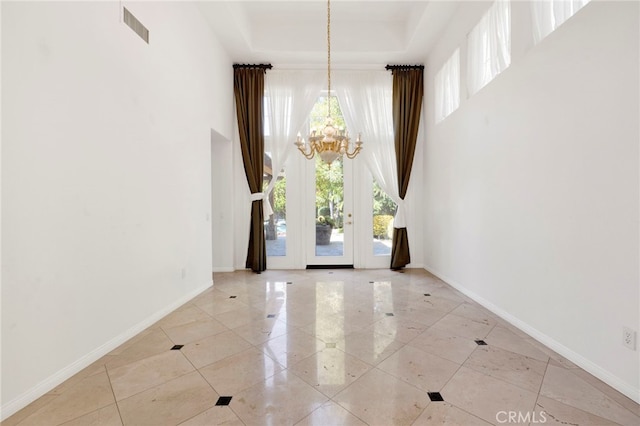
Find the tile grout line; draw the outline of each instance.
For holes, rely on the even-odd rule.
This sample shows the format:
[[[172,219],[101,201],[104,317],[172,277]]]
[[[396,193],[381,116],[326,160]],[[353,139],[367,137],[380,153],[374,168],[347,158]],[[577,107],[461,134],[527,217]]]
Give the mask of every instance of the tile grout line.
[[[488,422],[484,419],[480,417],[475,414],[470,412],[464,408],[457,405],[449,401],[443,397],[445,403],[446,403],[480,420],[489,424],[493,424],[489,422]],[[458,373],[472,354],[477,350],[477,346],[467,357],[465,360],[456,371],[442,387],[443,390],[447,385]],[[466,367],[464,368],[468,368],[470,367]]]
[[[120,408],[118,401],[116,397],[109,371],[106,365],[106,363],[104,366],[105,372],[109,381],[110,388],[113,396],[115,405],[122,425],[124,426],[125,424]]]
[[[533,412],[535,413],[541,394],[542,387],[543,387],[546,376],[551,360],[551,358],[549,357],[546,364],[545,369],[542,380],[538,389],[538,390],[532,411]]]
[[[608,399],[609,399],[615,404],[617,409],[622,409],[627,412],[632,414],[636,418],[640,420],[640,415],[639,415],[628,409],[613,398],[587,381],[576,375],[574,371],[586,371],[581,369],[580,367],[575,368],[571,368],[560,365],[552,366],[558,368],[567,372],[579,380],[580,380]],[[599,417],[611,422],[617,423],[614,419],[610,418],[608,414],[593,412],[586,408],[579,407],[568,401],[561,401],[554,397],[550,397],[543,395],[544,396],[568,407],[585,412],[585,413]],[[560,362],[550,357],[550,365],[552,360],[558,363]]]
[[[372,365],[372,368],[366,372],[356,380],[347,386],[335,395],[329,399],[329,400],[345,410],[346,411],[361,421],[368,426],[370,424],[356,414],[352,412],[337,401],[333,399],[344,392],[352,386],[361,378],[365,375],[371,372],[376,367]]]
[[[539,392],[544,381],[544,377],[546,373],[546,365],[545,368],[545,372],[542,376],[542,380],[539,386],[539,391],[534,391],[527,389],[520,385],[506,380],[502,378],[495,376],[491,374],[485,373],[471,366],[464,366],[467,368],[476,372],[487,376],[523,390],[531,393],[535,393],[539,396]],[[506,349],[502,348],[498,346],[493,346],[502,351],[508,352],[515,355],[519,357],[523,357],[533,361],[544,362],[533,358],[528,357],[525,355],[510,351]],[[491,346],[490,344],[486,346]],[[466,362],[468,359],[464,361]],[[548,367],[548,361],[547,364]]]

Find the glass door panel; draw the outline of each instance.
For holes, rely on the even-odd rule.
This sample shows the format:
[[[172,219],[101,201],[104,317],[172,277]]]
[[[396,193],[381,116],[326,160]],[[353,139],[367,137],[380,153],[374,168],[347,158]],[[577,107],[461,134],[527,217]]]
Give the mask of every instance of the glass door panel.
[[[317,156],[312,160],[308,162],[306,187],[308,195],[305,204],[307,229],[306,247],[307,265],[353,265],[353,248],[352,171],[352,165],[353,161],[342,157],[337,158],[329,165]],[[330,115],[336,128],[342,131],[345,127],[344,121],[337,98],[333,96],[320,96],[309,116],[309,130],[317,132],[324,128],[328,114]]]
[[[373,179],[373,252],[374,256],[390,256],[392,243],[393,231],[393,220],[397,207],[396,203],[384,192],[375,179]]]
[[[337,159],[330,165],[323,162],[320,158],[316,158],[315,171],[316,216],[315,227],[315,256],[344,256],[344,242],[343,238],[344,228],[343,208],[344,204],[344,179],[342,158]]]
[[[269,196],[269,201],[272,207],[274,213],[269,217],[265,216],[264,226],[265,230],[267,256],[287,256],[287,246],[286,241],[287,237],[286,216],[286,174],[283,169],[276,177],[277,181]],[[264,189],[265,189],[273,177],[265,174]]]
[[[309,217],[308,246],[307,265],[353,265],[353,225],[351,179],[351,160],[337,159],[330,166],[318,158],[310,162],[313,169],[311,174],[312,180],[312,196],[307,199],[314,204],[312,208],[307,211],[314,215]]]

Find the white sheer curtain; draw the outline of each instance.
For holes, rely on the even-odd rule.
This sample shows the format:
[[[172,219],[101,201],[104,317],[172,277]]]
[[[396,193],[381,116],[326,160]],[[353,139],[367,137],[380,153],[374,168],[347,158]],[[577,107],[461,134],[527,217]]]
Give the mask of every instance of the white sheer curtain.
[[[452,56],[445,63],[435,77],[435,119],[436,123],[441,121],[458,108],[460,101],[460,66],[459,49],[456,49]]]
[[[474,28],[468,35],[468,86],[469,94],[474,94],[510,65],[510,53],[511,45],[510,2],[506,0],[496,0]]]
[[[557,28],[586,4],[591,0],[536,0],[531,3],[532,10],[533,30],[534,43],[537,44],[545,37]]]
[[[398,206],[398,210],[394,222],[394,228],[406,227],[404,201],[399,197],[396,158],[394,142],[392,100],[393,93],[392,88],[393,81],[391,71],[337,71],[333,73],[333,79],[335,92],[340,104],[347,128],[353,133],[362,132],[363,149],[359,156],[363,158],[371,173],[381,187]]]
[[[268,200],[270,193],[276,184],[278,175],[290,153],[295,147],[294,143],[296,138],[325,84],[326,73],[322,71],[284,70],[269,70],[265,77],[265,119],[269,127],[269,133],[265,138],[265,151],[270,152],[272,167],[273,178],[264,192],[265,208],[265,218],[274,213]]]

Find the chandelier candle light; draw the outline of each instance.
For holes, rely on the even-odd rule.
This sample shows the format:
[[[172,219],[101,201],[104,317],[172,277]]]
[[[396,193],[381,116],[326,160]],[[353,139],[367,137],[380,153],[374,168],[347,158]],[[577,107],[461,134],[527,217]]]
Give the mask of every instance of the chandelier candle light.
[[[328,88],[328,97],[327,118],[325,122],[324,127],[320,133],[313,130],[309,138],[308,151],[307,144],[301,137],[299,132],[295,144],[302,154],[308,159],[312,159],[317,153],[323,161],[330,165],[335,160],[343,155],[350,159],[355,158],[362,148],[361,136],[359,133],[354,147],[351,143],[347,130],[335,128],[331,116],[331,54],[330,31],[331,15],[330,0],[327,0],[327,66]],[[348,150],[352,147],[352,151]]]

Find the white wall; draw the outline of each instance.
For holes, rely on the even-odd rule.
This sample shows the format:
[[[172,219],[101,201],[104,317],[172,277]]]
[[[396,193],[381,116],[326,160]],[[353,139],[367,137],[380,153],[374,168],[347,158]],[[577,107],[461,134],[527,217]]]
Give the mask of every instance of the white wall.
[[[427,268],[507,318],[565,356],[636,400],[640,400],[640,354],[622,346],[622,325],[640,330],[639,305],[639,121],[639,10],[637,2],[592,2],[534,48],[531,41],[528,4],[516,2],[512,21],[514,53],[511,67],[471,98],[463,95],[460,108],[440,124],[434,124],[433,76],[456,47],[461,45],[462,77],[466,78],[465,37],[489,4],[463,4],[428,61],[426,86],[428,127],[424,182],[425,202],[425,264]]]
[[[150,45],[145,43],[121,21],[119,2],[72,2],[60,3],[2,2],[2,375],[2,414],[5,418],[150,323],[211,284],[211,129],[227,137],[231,135],[232,65],[192,3],[122,3],[150,29]]]

